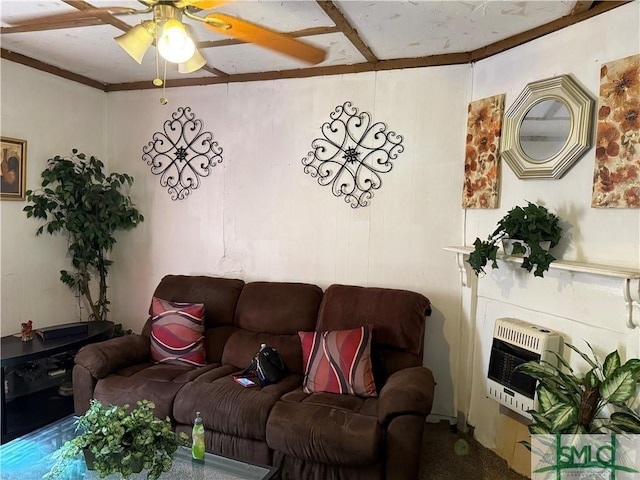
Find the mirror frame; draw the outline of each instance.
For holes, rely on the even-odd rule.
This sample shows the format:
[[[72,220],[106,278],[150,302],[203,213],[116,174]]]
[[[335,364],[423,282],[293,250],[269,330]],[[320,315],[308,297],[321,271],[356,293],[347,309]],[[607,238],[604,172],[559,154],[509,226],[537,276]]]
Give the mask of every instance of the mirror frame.
[[[505,113],[503,121],[503,133],[501,141],[501,156],[509,165],[519,179],[538,178],[550,178],[559,179],[574,165],[591,146],[592,132],[592,118],[595,100],[569,75],[558,76],[529,83],[524,89]],[[571,118],[569,135],[563,147],[554,155],[546,159],[538,160],[529,157],[523,150],[519,141],[520,133],[520,127],[528,111],[536,104],[546,100],[559,100],[568,108]]]

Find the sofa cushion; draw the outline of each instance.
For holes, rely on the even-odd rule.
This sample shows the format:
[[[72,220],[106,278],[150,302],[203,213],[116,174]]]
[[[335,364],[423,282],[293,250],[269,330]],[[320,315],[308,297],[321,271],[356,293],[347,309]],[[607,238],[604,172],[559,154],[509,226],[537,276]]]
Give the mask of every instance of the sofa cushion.
[[[304,373],[302,362],[302,354],[297,331],[314,331],[323,291],[316,285],[301,283],[273,282],[253,282],[245,285],[238,301],[234,323],[239,332],[233,333],[225,345],[221,361],[243,368],[248,365],[260,347],[261,342],[277,349],[291,372],[301,375]]]
[[[267,444],[274,450],[289,456],[330,465],[351,466],[362,466],[375,464],[379,462],[382,449],[382,432],[377,420],[377,398],[366,398],[325,393],[304,394],[300,388],[284,396],[273,407],[267,423]]]
[[[322,299],[322,290],[316,285],[300,283],[272,282],[253,282],[245,285],[239,298],[234,323],[237,326],[248,331],[273,334],[296,335],[299,330],[307,331],[315,329],[320,303]]]
[[[156,362],[174,364],[184,364],[196,366],[202,366],[206,364],[203,332],[204,304],[200,303],[186,303],[167,301],[153,296],[152,303],[151,354],[152,359]]]
[[[199,368],[183,365],[145,363],[134,365],[122,369],[98,381],[94,391],[94,397],[104,403],[122,406],[126,404],[134,407],[138,400],[145,399],[149,400],[156,404],[154,414],[160,418],[171,417],[174,399],[178,391],[186,384],[202,374],[220,366],[213,363]]]
[[[171,301],[198,303],[203,303],[205,307],[205,328],[232,324],[238,300],[244,285],[244,281],[237,279],[232,279],[202,276],[174,275],[167,275],[161,280],[156,289],[153,296]]]
[[[196,412],[200,411],[205,429],[233,436],[264,441],[267,419],[273,406],[281,396],[299,386],[302,380],[300,375],[290,375],[276,384],[260,387],[245,388],[234,381],[230,374],[238,371],[236,367],[228,365],[221,367],[226,373],[222,378],[214,370],[185,385],[177,394],[174,403],[173,414],[177,424],[192,424]]]
[[[376,339],[389,374],[406,367],[422,365],[425,321],[425,315],[431,315],[430,301],[424,296],[418,293],[404,290],[383,288],[350,286],[335,284],[325,290],[318,318],[317,331],[325,331],[354,328],[371,324],[376,331]]]
[[[372,332],[369,325],[354,329],[325,332],[299,332],[302,347],[305,370],[303,389],[305,393],[324,392],[353,395],[368,397],[377,395],[372,368],[371,357],[371,342]]]

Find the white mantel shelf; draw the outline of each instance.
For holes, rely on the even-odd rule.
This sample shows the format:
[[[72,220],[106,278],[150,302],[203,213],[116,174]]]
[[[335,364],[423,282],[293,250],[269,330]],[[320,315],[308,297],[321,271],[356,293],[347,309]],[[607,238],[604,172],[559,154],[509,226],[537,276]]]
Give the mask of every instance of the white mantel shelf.
[[[579,273],[585,273],[604,276],[629,279],[640,279],[640,270],[623,267],[605,265],[571,261],[565,260],[555,260],[550,265],[550,269],[555,269],[569,271]],[[473,247],[457,246],[444,247],[444,250],[465,255],[469,255],[474,249]],[[507,262],[521,264],[523,260],[522,257],[514,256],[507,256],[502,253],[498,253],[497,259]]]
[[[624,280],[623,285],[623,295],[627,311],[627,326],[632,329],[635,328],[640,328],[638,317],[640,313],[640,269],[635,269],[624,267],[573,261],[559,259],[554,261],[550,265],[550,269],[562,270],[577,273],[582,273],[617,278]],[[465,265],[464,256],[468,256],[475,248],[468,246],[450,246],[443,249],[457,254],[459,267],[462,279],[462,285],[467,286],[467,269]],[[522,257],[505,255],[504,253],[498,252],[497,259],[508,263],[521,264],[523,260]],[[634,309],[636,314],[634,319]]]

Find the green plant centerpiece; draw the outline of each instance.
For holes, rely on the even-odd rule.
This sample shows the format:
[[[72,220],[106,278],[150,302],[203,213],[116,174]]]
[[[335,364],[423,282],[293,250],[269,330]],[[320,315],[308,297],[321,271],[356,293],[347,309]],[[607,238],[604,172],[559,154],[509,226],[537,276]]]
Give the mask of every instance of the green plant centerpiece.
[[[90,320],[106,320],[109,302],[107,296],[107,274],[112,261],[107,257],[116,242],[115,232],[119,230],[130,230],[144,220],[129,196],[121,191],[124,187],[133,185],[133,178],[127,174],[113,173],[105,175],[103,162],[94,156],[87,159],[86,155],[73,148],[71,157],[56,156],[48,160],[47,168],[41,174],[41,188],[35,191],[26,190],[26,199],[31,203],[23,208],[28,217],[46,220],[45,224],[36,229],[36,237],[45,231],[52,235],[61,232],[68,234],[68,252],[76,272],[61,271],[60,280],[71,288],[77,288],[86,299],[91,309]],[[92,275],[97,274],[99,279],[98,298],[93,300],[91,288]]]
[[[559,218],[542,206],[529,202],[527,206],[523,207],[517,206],[512,209],[499,221],[496,230],[484,241],[477,237],[473,243],[474,249],[470,254],[467,261],[477,275],[484,274],[484,267],[490,260],[492,268],[498,268],[497,257],[499,242],[506,239],[514,239],[512,255],[523,254],[523,261],[521,266],[529,272],[533,270],[534,276],[542,277],[549,268],[550,263],[556,259],[543,245],[547,241],[550,249],[560,242],[563,228],[559,225]]]
[[[124,478],[146,469],[148,478],[154,480],[171,468],[174,454],[180,445],[188,446],[188,436],[182,432],[178,435],[172,430],[169,418],[163,420],[152,415],[155,405],[147,400],[137,401],[137,407],[128,412],[128,406],[106,406],[97,400],[92,400],[89,408],[85,414],[78,419],[76,431],[78,435],[65,443],[54,454],[55,464],[45,478],[58,478],[62,476],[69,465],[74,459],[84,453],[89,467],[97,472],[101,478],[118,472]]]
[[[575,434],[622,433],[640,434],[640,416],[630,406],[636,398],[637,385],[640,380],[640,359],[631,359],[622,365],[618,350],[609,353],[602,364],[588,343],[591,353],[590,357],[571,344],[564,344],[580,355],[589,366],[588,372],[582,376],[577,375],[565,359],[557,353],[553,352],[558,361],[558,366],[548,362],[529,361],[518,366],[515,371],[531,376],[539,382],[537,388],[538,410],[528,410],[534,421],[527,427],[531,434]],[[529,442],[522,442],[526,446],[530,448]]]

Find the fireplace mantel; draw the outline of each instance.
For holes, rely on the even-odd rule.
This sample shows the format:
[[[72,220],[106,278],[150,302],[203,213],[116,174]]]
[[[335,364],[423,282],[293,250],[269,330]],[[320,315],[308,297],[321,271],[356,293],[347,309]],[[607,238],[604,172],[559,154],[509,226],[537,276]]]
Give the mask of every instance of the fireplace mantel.
[[[550,264],[550,269],[561,270],[578,273],[622,279],[623,296],[627,312],[627,327],[631,329],[640,328],[640,275],[640,270],[631,268],[558,259]],[[461,276],[462,286],[468,286],[467,277],[467,267],[465,259],[474,249],[468,246],[450,246],[443,249],[457,254],[457,261]],[[523,259],[517,256],[508,256],[498,252],[497,259],[508,263],[521,264]]]

